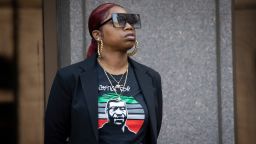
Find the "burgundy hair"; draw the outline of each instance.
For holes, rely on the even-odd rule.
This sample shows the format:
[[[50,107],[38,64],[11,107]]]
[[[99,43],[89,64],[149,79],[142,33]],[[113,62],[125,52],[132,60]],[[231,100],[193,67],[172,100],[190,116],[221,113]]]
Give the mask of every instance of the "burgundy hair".
[[[121,7],[123,7],[117,4],[111,3],[105,3],[100,5],[92,11],[89,17],[88,26],[89,32],[92,38],[91,41],[90,45],[87,52],[87,57],[89,57],[93,55],[93,54],[97,52],[97,41],[93,38],[92,33],[93,30],[95,30],[99,29],[100,24],[102,23],[106,16],[106,15],[111,8],[115,6]]]

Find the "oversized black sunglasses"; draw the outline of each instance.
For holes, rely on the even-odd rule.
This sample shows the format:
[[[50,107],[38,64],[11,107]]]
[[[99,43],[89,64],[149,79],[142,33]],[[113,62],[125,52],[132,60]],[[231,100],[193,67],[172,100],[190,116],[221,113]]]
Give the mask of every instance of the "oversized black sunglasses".
[[[101,24],[100,23],[99,28],[105,24],[112,20],[113,26],[117,28],[124,28],[126,25],[126,23],[130,23],[129,24],[136,29],[140,29],[141,27],[140,15],[138,14],[122,13],[113,13],[111,18],[110,18]]]

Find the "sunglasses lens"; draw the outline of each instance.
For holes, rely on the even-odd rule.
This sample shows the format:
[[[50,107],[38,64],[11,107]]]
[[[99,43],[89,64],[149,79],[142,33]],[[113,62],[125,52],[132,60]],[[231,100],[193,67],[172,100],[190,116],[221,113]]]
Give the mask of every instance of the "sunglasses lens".
[[[140,28],[141,27],[140,18],[139,14],[128,14],[127,17],[127,22],[133,26],[135,28]]]
[[[134,14],[118,13],[114,13],[113,15],[112,13],[112,18],[114,27],[125,27],[125,26],[127,22],[135,28],[137,28],[135,29],[141,28],[140,15],[138,14]]]
[[[120,26],[121,27],[125,27],[127,21],[125,15],[118,15],[117,19]]]

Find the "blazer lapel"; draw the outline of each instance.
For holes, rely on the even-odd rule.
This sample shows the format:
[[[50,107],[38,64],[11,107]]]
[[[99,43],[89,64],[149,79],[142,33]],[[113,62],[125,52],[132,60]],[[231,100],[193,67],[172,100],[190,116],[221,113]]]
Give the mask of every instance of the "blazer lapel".
[[[142,67],[138,65],[135,61],[131,60],[130,61],[134,67],[135,74],[138,81],[139,85],[142,90],[143,96],[144,94],[145,102],[146,102],[149,113],[150,123],[152,130],[153,137],[151,138],[155,139],[152,141],[156,141],[157,134],[156,121],[155,109],[154,98],[153,93],[154,95],[154,90],[155,88],[153,86],[152,79],[144,68],[143,70]]]
[[[84,94],[90,117],[91,124],[97,141],[98,141],[98,100],[98,79],[96,65],[95,60],[96,62],[96,57],[92,58],[91,57],[86,66],[86,64],[82,67],[86,70],[84,72],[80,74],[80,78]]]

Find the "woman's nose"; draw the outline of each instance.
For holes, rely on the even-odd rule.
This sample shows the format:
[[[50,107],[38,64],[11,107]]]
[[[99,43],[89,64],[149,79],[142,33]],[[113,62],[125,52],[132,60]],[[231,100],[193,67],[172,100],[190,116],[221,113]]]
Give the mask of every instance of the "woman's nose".
[[[134,28],[132,25],[127,22],[126,23],[124,29],[125,30],[133,30]]]

